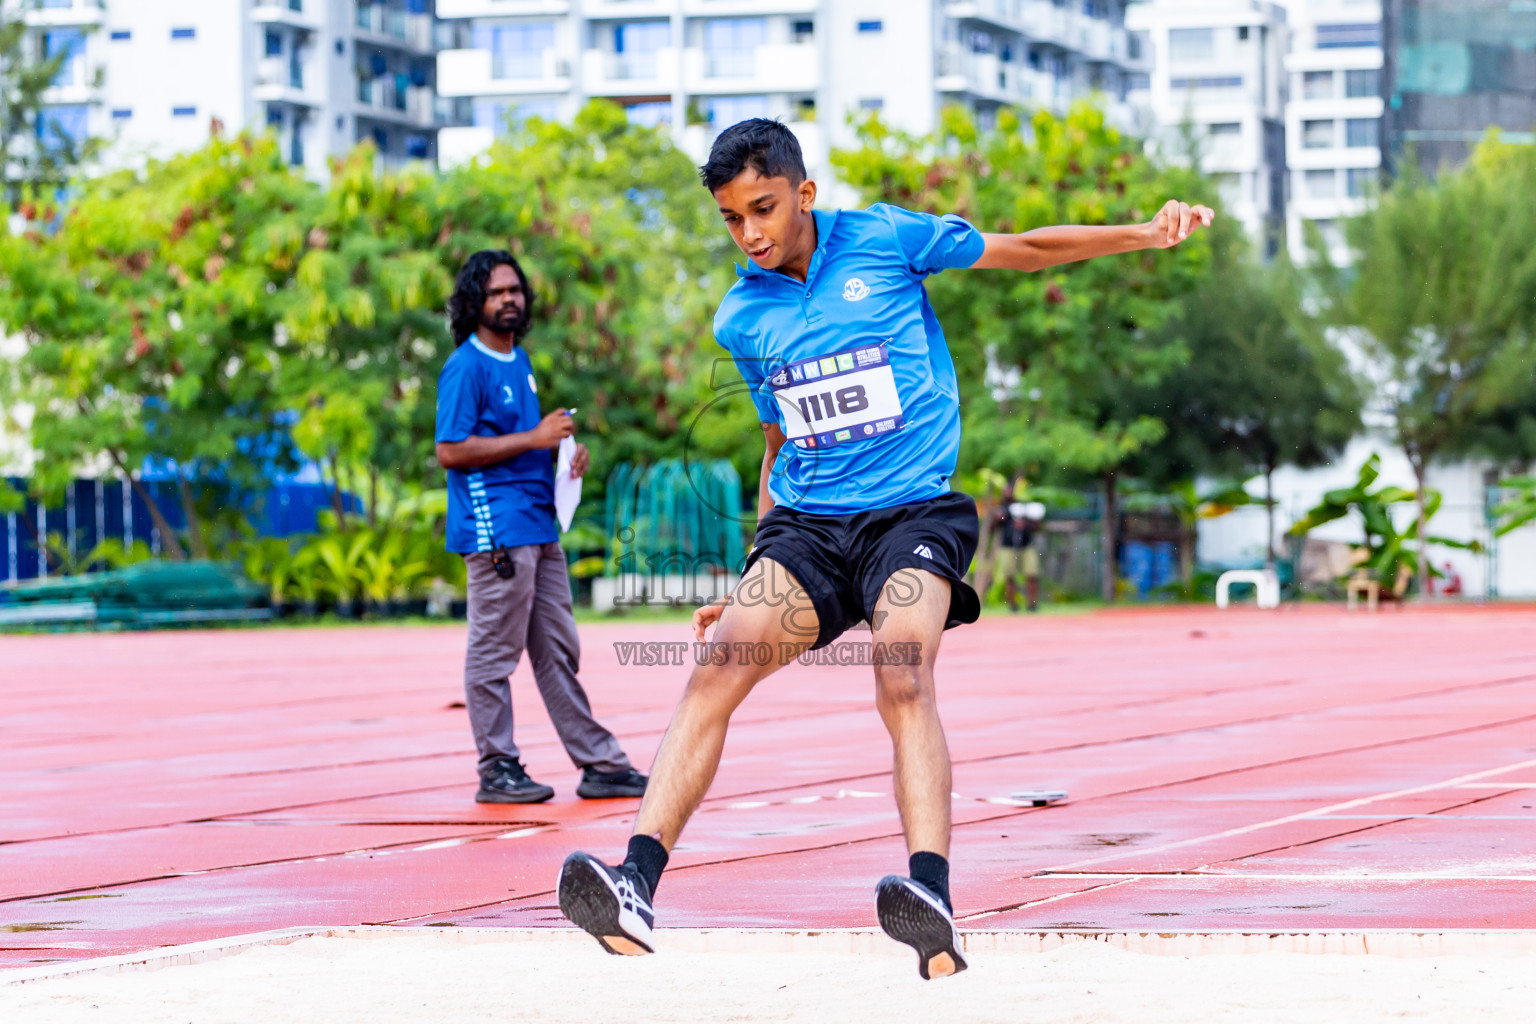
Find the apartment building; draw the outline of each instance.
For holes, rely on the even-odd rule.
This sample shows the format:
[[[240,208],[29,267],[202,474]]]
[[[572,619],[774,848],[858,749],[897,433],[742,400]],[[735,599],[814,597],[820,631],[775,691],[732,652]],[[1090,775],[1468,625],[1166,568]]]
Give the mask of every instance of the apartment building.
[[[1285,225],[1286,195],[1285,107],[1288,93],[1284,64],[1288,41],[1287,13],[1280,6],[1260,0],[1150,0],[1130,5],[1126,17],[1128,26],[1143,37],[1153,68],[1145,97],[1156,119],[1155,144],[1171,159],[1193,158],[1219,181],[1224,207],[1244,224],[1251,237],[1268,253],[1275,252]]]
[[[718,130],[751,116],[781,117],[798,134],[814,174],[824,171],[829,148],[853,142],[848,114],[876,110],[890,123],[918,133],[932,130],[945,103],[964,103],[987,122],[1003,104],[1042,104],[1059,109],[1096,89],[1105,95],[1115,116],[1128,124],[1133,115],[1122,96],[1136,74],[1146,74],[1125,30],[1121,0],[905,0],[895,3],[878,0],[438,0],[438,16],[469,23],[469,46],[438,55],[441,94],[472,102],[473,125],[443,130],[439,141],[445,163],[482,153],[512,115],[566,119],[592,97],[607,97],[623,105],[636,123],[668,125],[692,157],[701,159]]]
[[[375,141],[385,165],[435,159],[437,129],[454,121],[454,107],[438,100],[435,89],[437,49],[455,44],[455,27],[436,20],[432,0],[31,0],[27,15],[41,56],[66,55],[39,135],[45,144],[62,134],[108,139],[108,163],[129,162],[143,155],[165,155],[202,144],[214,119],[233,132],[248,129],[274,131],[290,162],[322,178],[330,156],[346,152],[365,138]]]
[[[1498,128],[1506,141],[1532,143],[1536,137],[1536,3],[1519,0],[1383,0],[1385,54],[1386,152],[1389,161],[1412,158],[1430,172],[1461,164],[1490,128]]]
[[[1290,199],[1287,209],[1287,244],[1290,252],[1304,259],[1308,223],[1316,228],[1330,250],[1330,258],[1339,263],[1347,259],[1340,226],[1343,219],[1363,212],[1370,191],[1379,185],[1382,168],[1382,120],[1385,109],[1382,93],[1382,10],[1377,0],[1293,0],[1290,4],[1292,49],[1285,59],[1291,97],[1286,109],[1287,164],[1290,176]]]

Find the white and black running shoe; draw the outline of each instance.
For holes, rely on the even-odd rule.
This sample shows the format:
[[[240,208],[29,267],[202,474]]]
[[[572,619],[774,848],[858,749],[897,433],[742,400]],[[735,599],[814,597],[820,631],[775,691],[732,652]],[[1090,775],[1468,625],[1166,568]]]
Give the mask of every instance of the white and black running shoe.
[[[563,865],[558,884],[559,909],[567,919],[596,938],[607,952],[618,955],[641,955],[653,953],[653,913],[648,885],[639,873],[628,867],[612,867],[585,853],[577,852],[568,856]]]
[[[940,899],[924,885],[906,877],[887,875],[877,886],[876,910],[880,924],[887,935],[916,949],[919,957],[919,971],[924,980],[955,974],[967,969],[968,965],[961,951],[961,942],[951,914]]]

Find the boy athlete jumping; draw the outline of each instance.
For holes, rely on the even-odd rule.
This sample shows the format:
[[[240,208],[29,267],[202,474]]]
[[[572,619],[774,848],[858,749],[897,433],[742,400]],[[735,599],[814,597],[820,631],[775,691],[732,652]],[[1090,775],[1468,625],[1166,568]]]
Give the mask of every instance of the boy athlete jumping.
[[[672,848],[715,777],[731,715],[756,684],[784,663],[736,656],[766,642],[776,651],[824,647],[860,621],[872,626],[877,709],[893,740],[895,796],[909,850],[909,877],[888,875],[877,885],[876,912],[887,935],[916,949],[924,979],[965,970],[949,894],[951,762],[936,705],[933,667],[943,630],[977,620],[980,600],[963,579],[976,549],[979,517],[971,498],[949,491],[961,434],[956,371],[922,283],[929,274],[957,268],[1034,270],[1105,255],[1173,246],[1213,219],[1212,209],[1171,200],[1146,225],[1046,227],[1021,234],[984,234],[953,214],[940,217],[879,204],[862,211],[818,212],[795,135],[779,122],[753,118],[720,134],[700,175],[749,263],[719,308],[713,329],[752,388],[767,443],[759,489],[759,527],[740,582],[727,601],[698,609],[693,622],[700,641],[715,622],[714,649],[731,657],[695,669],[658,752],[624,863],[615,868],[581,851],[567,857],[557,886],[561,911],[612,954],[652,953],[653,897]]]

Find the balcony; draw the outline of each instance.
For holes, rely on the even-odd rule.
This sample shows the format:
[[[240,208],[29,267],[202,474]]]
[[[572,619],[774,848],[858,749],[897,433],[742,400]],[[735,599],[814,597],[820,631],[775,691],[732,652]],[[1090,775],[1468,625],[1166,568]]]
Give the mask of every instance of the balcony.
[[[93,26],[101,24],[104,16],[104,11],[98,0],[75,0],[71,5],[45,7],[26,10],[23,15],[26,25],[40,27],[81,26]]]
[[[317,31],[320,27],[319,18],[319,11],[321,0],[258,0],[252,11],[252,21],[258,24],[269,25],[283,25],[309,32]]]
[[[458,126],[439,129],[437,141],[438,163],[441,168],[447,169],[470,162],[490,148],[494,141],[495,131],[489,127]]]
[[[761,45],[756,50],[709,53],[697,47],[684,50],[684,78],[688,92],[708,94],[807,92],[817,89],[820,83],[818,48],[811,44]]]
[[[381,4],[360,4],[356,10],[354,25],[360,36],[370,42],[386,46],[403,47],[422,52],[433,52],[437,49],[433,17],[425,14],[411,14],[401,8],[387,7]]]
[[[446,116],[439,117],[438,105],[433,90],[427,87],[408,86],[402,87],[395,76],[382,76],[374,78],[359,78],[357,84],[357,115],[426,127],[447,122]]]
[[[555,93],[568,91],[572,84],[571,62],[553,49],[530,55],[494,55],[486,49],[443,50],[438,56],[438,94],[445,96],[489,96]]]
[[[287,57],[268,57],[258,62],[256,70],[256,83],[252,98],[262,102],[280,102],[309,107],[319,107],[318,99],[305,91],[303,65]]]
[[[953,19],[979,21],[1006,31],[1018,32],[1023,28],[1020,12],[1022,0],[946,0],[943,7],[943,14]]]
[[[677,90],[679,51],[674,48],[661,48],[652,52],[619,54],[609,51],[587,50],[583,60],[583,88],[588,94],[604,96],[669,94]]]

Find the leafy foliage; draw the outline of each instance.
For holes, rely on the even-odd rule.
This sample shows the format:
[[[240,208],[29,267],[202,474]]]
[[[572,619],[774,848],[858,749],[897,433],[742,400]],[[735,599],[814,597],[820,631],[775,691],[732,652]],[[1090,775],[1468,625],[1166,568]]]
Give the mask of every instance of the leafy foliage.
[[[1114,470],[1165,432],[1156,415],[1126,415],[1118,396],[1131,384],[1152,385],[1182,364],[1187,356],[1179,338],[1157,331],[1178,312],[1179,303],[1210,270],[1211,242],[1203,233],[1173,250],[1103,258],[1029,274],[998,271],[941,274],[927,284],[959,371],[966,425],[963,470],[986,466],[1002,472],[1093,474]],[[930,138],[912,137],[871,118],[860,129],[861,150],[834,153],[833,162],[868,201],[884,201],[931,212],[960,214],[985,232],[1020,232],[1052,224],[1121,224],[1149,220],[1169,197],[1214,202],[1214,191],[1195,172],[1157,165],[1144,155],[1139,142],[1106,125],[1102,110],[1082,102],[1064,118],[1038,111],[1025,127],[1011,110],[999,113],[996,131],[980,131],[964,110],[945,110],[941,129]]]
[[[1429,543],[1481,552],[1481,544],[1427,534],[1427,524],[1439,509],[1442,500],[1439,492],[1431,491],[1425,496],[1421,511],[1406,530],[1400,530],[1391,513],[1391,506],[1417,501],[1418,495],[1413,490],[1387,485],[1372,490],[1380,474],[1380,456],[1374,453],[1362,467],[1355,485],[1326,492],[1321,502],[1291,527],[1291,535],[1302,536],[1321,525],[1358,514],[1363,531],[1363,541],[1352,545],[1359,554],[1359,565],[1371,573],[1383,587],[1392,588],[1402,570],[1416,574],[1419,570],[1420,537]],[[1426,571],[1433,573],[1433,566],[1425,566]]]

